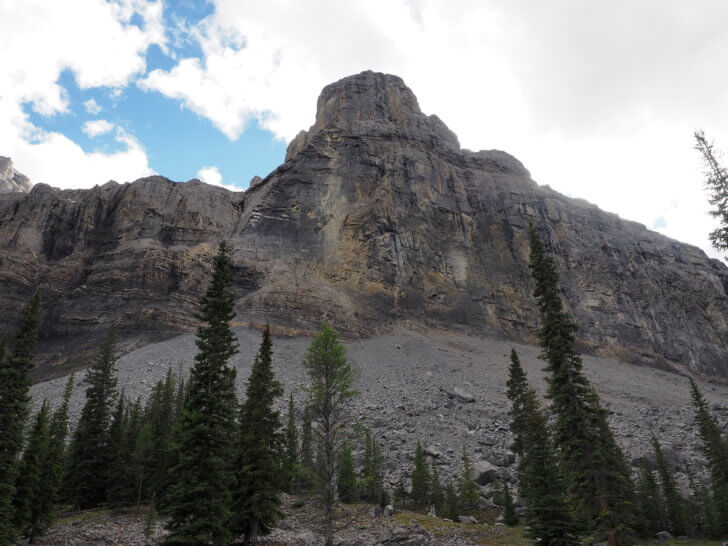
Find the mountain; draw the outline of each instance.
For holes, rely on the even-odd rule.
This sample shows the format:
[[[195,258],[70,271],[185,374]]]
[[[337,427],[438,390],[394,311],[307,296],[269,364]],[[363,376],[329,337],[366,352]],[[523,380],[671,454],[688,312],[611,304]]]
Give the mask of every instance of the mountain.
[[[14,168],[12,160],[8,157],[0,156],[0,194],[5,193],[12,193],[19,192],[28,193],[32,187],[32,184],[28,177],[18,171]]]
[[[328,320],[349,337],[366,337],[405,324],[534,342],[536,324],[525,229],[535,222],[559,266],[565,300],[580,327],[579,341],[584,352],[728,381],[728,267],[692,246],[679,243],[578,199],[568,198],[535,183],[519,160],[498,150],[472,152],[460,148],[457,138],[438,117],[423,114],[412,91],[396,76],[366,72],[329,84],[320,94],[315,124],[290,142],[285,162],[264,179],[254,179],[248,191],[237,193],[195,181],[177,183],[156,176],[121,185],[113,182],[87,190],[60,190],[38,183],[29,194],[3,194],[0,203],[0,335],[8,332],[22,304],[39,285],[45,302],[41,349],[46,364],[75,364],[78,356],[94,346],[113,322],[127,349],[176,335],[194,327],[193,311],[206,283],[217,241],[223,238],[232,244],[239,322],[269,322],[292,334],[314,330],[320,320]]]

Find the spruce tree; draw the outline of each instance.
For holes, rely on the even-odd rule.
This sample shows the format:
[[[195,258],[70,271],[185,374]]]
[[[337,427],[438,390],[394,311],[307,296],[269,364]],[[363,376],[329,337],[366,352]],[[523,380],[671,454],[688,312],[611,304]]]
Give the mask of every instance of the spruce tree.
[[[505,480],[499,480],[497,486],[498,488],[493,497],[497,497],[496,504],[500,505],[503,509],[503,521],[508,527],[518,525],[518,516],[517,516],[513,499],[509,486]]]
[[[228,361],[237,351],[237,342],[229,323],[234,316],[234,298],[229,288],[232,282],[232,267],[226,243],[221,243],[215,257],[211,283],[201,301],[197,317],[201,323],[197,330],[196,343],[198,350],[189,378],[189,384],[181,415],[173,435],[174,465],[170,470],[170,484],[167,492],[168,534],[165,540],[166,544],[227,544],[230,540],[229,527],[233,475],[232,461],[234,450],[236,404],[235,387],[235,370],[228,365]]]
[[[523,413],[523,407],[526,393],[528,389],[528,385],[525,373],[522,368],[517,352],[512,348],[510,355],[509,378],[507,381],[507,396],[510,401],[512,406],[509,412],[511,419],[510,428],[514,436],[514,442],[512,446],[513,451],[518,454],[522,454],[524,446],[522,444],[524,432],[524,425],[522,421],[526,418]]]
[[[298,457],[298,435],[295,420],[295,407],[291,390],[289,397],[287,421],[285,433],[285,448],[283,460],[283,490],[291,494],[295,488],[297,469],[299,464]]]
[[[713,207],[708,213],[719,220],[720,227],[708,234],[712,244],[716,250],[728,250],[728,170],[720,164],[713,143],[708,140],[703,131],[699,130],[693,134],[696,141],[695,149],[699,151],[703,159],[706,169],[706,178],[705,185],[711,194],[710,203]]]
[[[234,535],[245,534],[245,543],[256,542],[259,535],[266,535],[272,530],[279,515],[280,491],[283,484],[280,476],[281,458],[279,451],[281,422],[279,413],[275,408],[275,400],[283,394],[283,388],[275,376],[272,366],[272,343],[270,329],[266,324],[261,345],[254,362],[246,389],[246,398],[241,406],[236,457],[236,478],[233,493],[233,512],[232,527]]]
[[[538,334],[542,348],[541,356],[547,363],[548,395],[552,402],[551,408],[555,416],[554,435],[565,471],[574,513],[579,515],[587,530],[606,533],[609,544],[613,546],[633,534],[635,506],[634,491],[629,465],[614,438],[598,396],[582,371],[582,361],[575,348],[575,334],[577,327],[562,302],[555,262],[546,251],[535,227],[531,225],[529,229],[530,255],[529,267],[535,283],[534,291],[540,322]]]
[[[29,537],[34,505],[37,500],[44,485],[41,481],[43,473],[43,469],[49,442],[49,418],[50,410],[47,400],[44,400],[39,410],[35,415],[27,444],[24,450],[20,463],[15,495],[15,526],[25,536]]]
[[[308,398],[308,407],[311,411],[313,431],[316,437],[320,463],[318,467],[321,484],[321,498],[325,514],[326,546],[333,545],[334,521],[334,504],[336,496],[335,479],[335,469],[338,453],[344,441],[347,428],[351,422],[350,407],[350,400],[359,393],[353,388],[354,372],[346,355],[346,351],[334,329],[324,322],[319,334],[315,337],[307,350],[303,364],[309,375]]]
[[[424,450],[418,440],[415,452],[414,463],[414,467],[412,475],[412,492],[411,494],[413,502],[421,506],[426,506],[429,501],[429,487],[430,483],[429,468]]]
[[[32,503],[31,514],[28,529],[29,542],[33,543],[36,537],[43,534],[50,526],[54,518],[59,501],[63,479],[63,469],[65,457],[66,440],[68,432],[68,407],[74,384],[75,374],[71,373],[66,383],[61,403],[52,415],[49,427],[47,447],[44,452],[40,481],[41,485]]]
[[[643,537],[648,538],[654,537],[657,532],[668,529],[668,524],[664,509],[664,504],[658,486],[648,462],[644,460],[640,467],[637,485],[637,495],[638,505],[640,509],[639,518],[639,528]]]
[[[451,481],[449,481],[446,487],[445,505],[447,518],[455,522],[459,522],[459,499],[455,487]]]
[[[148,401],[145,411],[145,420],[151,425],[153,444],[148,463],[147,480],[148,489],[154,492],[156,498],[163,498],[167,479],[171,453],[172,432],[177,418],[175,407],[176,387],[177,380],[170,367],[167,372],[164,379],[160,379],[156,384]]]
[[[706,401],[694,380],[690,378],[692,404],[695,410],[698,429],[701,440],[701,450],[708,462],[711,479],[712,506],[715,513],[716,521],[723,522],[717,525],[717,535],[728,534],[728,441],[722,433],[717,421],[711,414]]]
[[[339,500],[344,503],[352,503],[356,498],[356,478],[353,455],[351,447],[349,443],[345,442],[340,452],[339,459],[337,463],[337,488]]]
[[[445,497],[442,484],[439,475],[436,464],[432,460],[430,473],[429,502],[435,509],[435,513],[438,515],[442,515],[445,502]]]
[[[129,453],[127,449],[126,435],[129,414],[127,400],[123,391],[118,397],[116,406],[112,416],[109,432],[110,465],[108,474],[107,493],[107,501],[116,508],[123,506],[126,500],[123,491],[128,482],[127,475],[129,468]]]
[[[459,487],[459,491],[460,503],[463,508],[476,508],[480,499],[477,483],[476,485],[473,468],[468,454],[465,445],[463,445],[462,458],[462,463],[463,467]]]
[[[671,467],[662,449],[660,442],[653,436],[652,441],[655,457],[655,466],[660,479],[661,492],[665,502],[665,511],[670,531],[677,535],[683,535],[687,532],[685,506],[685,502],[680,493]]]
[[[310,470],[314,470],[314,462],[312,440],[312,429],[311,412],[307,405],[303,410],[302,427],[301,452],[301,465]]]
[[[145,537],[145,544],[149,544],[156,531],[157,523],[156,496],[153,492],[145,520],[143,532]]]
[[[72,442],[67,477],[68,487],[72,500],[81,508],[95,507],[106,501],[109,468],[112,458],[110,446],[109,429],[116,394],[115,343],[115,333],[113,327],[102,343],[94,362],[87,372],[84,382],[87,384],[86,397]]]
[[[383,479],[381,466],[382,466],[381,448],[378,442],[371,433],[368,427],[363,427],[364,441],[364,454],[362,462],[362,493],[363,497],[367,502],[374,503],[379,502],[384,489],[382,481]]]
[[[40,314],[40,292],[36,292],[23,311],[18,329],[13,339],[10,351],[5,350],[4,342],[0,363],[0,546],[5,546],[11,543],[15,534],[14,521],[13,499],[17,474],[18,456],[23,446],[23,431],[29,410],[30,398],[28,393],[30,384],[28,372],[32,368]]]

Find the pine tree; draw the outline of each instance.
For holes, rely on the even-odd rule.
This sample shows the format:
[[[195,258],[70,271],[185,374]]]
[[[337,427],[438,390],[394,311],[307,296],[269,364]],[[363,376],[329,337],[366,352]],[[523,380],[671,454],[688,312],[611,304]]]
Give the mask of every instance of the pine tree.
[[[313,340],[306,353],[303,364],[308,372],[310,383],[308,387],[308,407],[312,413],[313,431],[317,438],[320,461],[319,469],[322,502],[325,514],[326,538],[326,546],[333,545],[334,521],[334,504],[336,496],[335,481],[335,468],[338,452],[341,448],[347,428],[351,421],[349,407],[351,399],[358,393],[353,389],[354,372],[346,355],[346,350],[339,340],[338,334],[328,324],[324,323],[320,332]]]
[[[503,509],[503,520],[506,526],[514,526],[518,524],[518,517],[516,513],[513,498],[506,480],[499,480],[494,496],[496,504],[500,505]]]
[[[298,435],[295,420],[295,408],[292,390],[289,397],[287,421],[285,433],[285,448],[283,460],[283,490],[289,493],[293,492],[296,479],[298,463]]]
[[[241,407],[236,460],[236,482],[233,494],[233,519],[232,528],[235,535],[245,534],[245,543],[256,542],[259,535],[266,535],[272,530],[279,515],[280,493],[282,482],[280,478],[281,457],[278,449],[281,425],[279,412],[275,408],[275,400],[283,394],[283,388],[275,377],[272,365],[272,343],[269,325],[265,326],[261,346],[256,356],[246,388],[246,398]]]
[[[383,485],[381,448],[377,440],[373,436],[367,426],[363,427],[364,441],[364,456],[362,462],[362,493],[363,497],[367,502],[374,503],[378,503],[384,490]]]
[[[578,327],[564,308],[560,293],[558,276],[553,258],[548,255],[535,228],[532,224],[529,228],[530,256],[529,267],[535,283],[534,291],[541,325],[538,333],[542,348],[541,357],[547,362],[548,382],[548,395],[552,402],[551,408],[556,417],[554,431],[563,467],[566,471],[570,495],[574,502],[574,513],[582,515],[588,530],[606,533],[610,545],[618,545],[620,538],[633,533],[635,507],[634,502],[634,489],[629,466],[610,429],[598,396],[582,372],[582,361],[575,348],[575,333]]]
[[[665,510],[670,530],[677,535],[684,535],[687,530],[685,519],[685,503],[679,492],[675,478],[669,463],[662,449],[660,442],[653,435],[652,440],[655,456],[655,464],[657,472],[660,478],[661,491],[665,502]]]
[[[523,407],[526,394],[528,390],[528,385],[525,373],[522,368],[517,352],[512,348],[510,355],[509,378],[507,381],[507,397],[511,401],[512,407],[509,413],[511,420],[510,428],[514,436],[514,442],[512,446],[513,451],[519,455],[523,453],[524,446],[522,445],[524,433],[524,425],[522,421],[526,418],[523,413]]]
[[[149,489],[149,468],[154,455],[155,443],[154,429],[152,423],[146,422],[141,427],[137,435],[135,440],[131,458],[132,472],[134,478],[135,494],[134,502],[139,505],[143,500],[147,498],[147,493]]]
[[[640,523],[639,525],[642,536],[646,538],[654,537],[657,532],[667,529],[668,525],[664,509],[663,501],[658,486],[649,464],[645,459],[642,464],[639,470],[639,476],[637,486],[637,493],[638,505],[640,508]]]
[[[170,470],[170,485],[167,492],[168,534],[164,542],[168,544],[226,544],[231,540],[228,525],[230,519],[233,443],[235,432],[236,397],[235,392],[235,370],[228,366],[228,361],[237,351],[237,342],[229,323],[234,316],[234,298],[229,289],[232,281],[232,267],[226,243],[221,243],[215,257],[211,283],[201,300],[198,318],[202,323],[197,330],[196,343],[198,350],[189,378],[189,384],[183,410],[173,436],[174,465]]]
[[[67,477],[68,487],[73,501],[82,508],[98,506],[106,500],[108,474],[112,456],[110,446],[109,427],[116,394],[115,343],[115,333],[113,327],[104,340],[92,366],[87,372],[84,382],[88,385],[86,391],[86,401],[82,409],[72,443]]]
[[[107,493],[107,501],[113,506],[118,508],[126,504],[126,499],[123,491],[130,480],[126,477],[129,471],[129,453],[127,449],[126,437],[129,413],[127,400],[123,391],[118,397],[116,406],[112,416],[109,432],[110,465],[108,474]]]
[[[15,527],[25,536],[30,535],[30,528],[32,520],[34,504],[39,497],[41,489],[45,485],[41,482],[43,471],[43,467],[49,443],[49,416],[50,410],[47,400],[44,400],[39,410],[34,417],[29,438],[20,462],[18,478],[16,482],[15,509]]]
[[[716,420],[710,413],[707,403],[694,380],[690,378],[692,404],[695,410],[698,430],[702,443],[701,450],[708,462],[711,478],[712,504],[716,520],[723,523],[717,525],[716,533],[719,535],[728,534],[728,440],[724,437]]]
[[[337,487],[339,500],[344,503],[350,503],[356,501],[356,478],[353,455],[351,447],[349,443],[345,442],[340,452],[337,467]]]
[[[453,484],[450,480],[446,487],[446,496],[445,501],[447,518],[455,522],[459,522],[459,499]]]
[[[710,203],[713,207],[709,214],[718,219],[721,226],[708,235],[715,249],[720,250],[728,250],[728,171],[719,162],[713,143],[709,142],[703,131],[699,130],[693,134],[696,141],[695,149],[699,151],[704,161],[706,169],[706,187],[711,192]]]
[[[145,524],[143,530],[145,538],[145,544],[149,544],[152,538],[156,531],[157,522],[156,499],[156,495],[157,494],[153,493],[147,513],[145,520]]]
[[[164,379],[157,382],[147,403],[145,414],[145,419],[151,426],[152,431],[153,445],[148,464],[147,488],[153,491],[157,498],[163,498],[170,462],[172,433],[177,417],[175,407],[175,395],[177,379],[170,368]]]
[[[465,446],[463,444],[462,462],[463,466],[462,473],[459,485],[459,494],[461,506],[465,508],[476,508],[480,500],[478,487],[475,481],[473,468]]]
[[[418,440],[415,452],[414,463],[414,467],[412,475],[412,492],[411,494],[413,502],[422,506],[426,506],[429,501],[429,487],[430,483],[429,468],[424,450]]]
[[[15,532],[13,523],[14,513],[12,501],[14,494],[18,465],[17,457],[23,446],[23,431],[29,410],[30,398],[28,393],[30,384],[28,373],[32,368],[40,314],[40,297],[37,291],[24,309],[18,330],[14,337],[11,350],[7,351],[3,342],[0,360],[0,432],[0,487],[0,546],[5,546],[12,542]]]
[[[441,515],[443,512],[445,501],[443,488],[435,462],[432,460],[430,473],[429,500],[430,504],[434,506],[436,514]]]
[[[63,468],[65,457],[66,440],[68,432],[68,407],[74,384],[75,374],[71,373],[66,383],[61,403],[52,415],[49,427],[47,447],[44,452],[40,481],[42,485],[32,503],[31,514],[28,529],[29,543],[34,543],[36,537],[43,534],[50,526],[55,516],[56,508],[59,502],[63,478]]]

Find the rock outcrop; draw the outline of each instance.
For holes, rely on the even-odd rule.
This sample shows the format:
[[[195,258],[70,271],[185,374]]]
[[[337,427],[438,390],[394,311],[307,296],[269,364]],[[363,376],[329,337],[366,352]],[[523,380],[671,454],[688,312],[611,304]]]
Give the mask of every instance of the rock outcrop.
[[[16,170],[13,166],[12,160],[8,157],[0,156],[0,193],[14,193],[18,192],[25,193],[29,192],[32,187],[32,184],[29,178]]]
[[[292,332],[313,330],[325,318],[349,336],[368,336],[402,322],[533,341],[536,323],[528,265],[527,225],[535,222],[560,268],[565,302],[580,326],[579,341],[586,352],[728,380],[728,268],[694,247],[671,240],[581,200],[570,199],[535,183],[520,162],[501,150],[473,152],[460,149],[456,136],[436,117],[422,114],[414,95],[398,77],[367,72],[328,85],[320,95],[315,125],[292,140],[282,165],[243,194],[198,183],[175,183],[157,176],[126,184],[109,183],[91,190],[62,191],[38,184],[28,196],[0,197],[0,315],[13,319],[36,285],[43,289],[47,312],[42,331],[44,350],[51,361],[93,345],[113,321],[128,344],[158,339],[192,327],[195,304],[205,286],[216,241],[225,237],[233,247],[240,321],[271,322]],[[6,331],[12,321],[4,320],[0,327]]]

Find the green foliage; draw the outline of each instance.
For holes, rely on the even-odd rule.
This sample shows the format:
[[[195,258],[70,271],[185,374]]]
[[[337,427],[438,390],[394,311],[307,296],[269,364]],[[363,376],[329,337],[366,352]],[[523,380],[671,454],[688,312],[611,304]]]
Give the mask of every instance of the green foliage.
[[[313,472],[314,467],[314,463],[312,439],[312,422],[310,409],[306,406],[303,412],[301,437],[301,452],[300,459],[301,465]]]
[[[6,352],[4,342],[0,354],[0,546],[10,544],[15,534],[14,521],[14,513],[12,501],[14,493],[18,461],[17,457],[23,446],[23,430],[28,413],[30,400],[28,392],[30,384],[28,373],[32,367],[38,326],[40,319],[40,297],[38,291],[24,308],[19,327],[13,339],[10,351]]]
[[[414,463],[414,467],[412,475],[412,491],[411,495],[414,502],[422,506],[426,506],[429,502],[429,487],[430,483],[429,468],[424,450],[418,440],[415,452]]]
[[[699,151],[703,159],[706,169],[705,173],[706,177],[705,185],[711,194],[710,203],[713,207],[709,212],[712,216],[717,218],[721,226],[708,235],[715,249],[720,250],[728,250],[728,171],[720,164],[713,143],[708,140],[703,131],[699,130],[693,134],[696,142],[695,149]]]
[[[459,499],[455,487],[451,481],[449,481],[446,487],[445,506],[446,511],[445,516],[455,522],[458,522],[459,514]]]
[[[432,461],[430,474],[429,499],[430,504],[435,507],[436,514],[441,515],[443,511],[445,503],[445,496],[443,488],[435,462]]]
[[[558,276],[553,258],[547,253],[535,227],[531,225],[529,229],[530,255],[529,267],[535,284],[534,290],[540,322],[539,337],[542,348],[541,356],[547,363],[548,395],[552,402],[551,408],[555,416],[554,434],[561,460],[561,467],[565,470],[570,497],[573,503],[573,513],[578,515],[587,530],[606,533],[611,544],[616,544],[620,539],[633,533],[635,512],[634,489],[629,466],[610,429],[598,396],[582,371],[582,361],[575,348],[575,333],[578,327],[564,308],[560,292]]]
[[[86,393],[86,401],[83,407],[71,445],[67,479],[67,485],[71,500],[81,508],[95,507],[105,502],[106,498],[109,470],[112,457],[110,446],[109,427],[116,395],[115,342],[115,333],[113,327],[104,340],[92,366],[88,369],[84,382],[87,386]]]
[[[143,531],[145,538],[145,543],[149,544],[156,530],[157,522],[156,498],[156,494],[153,493],[145,519],[145,522]]]
[[[514,442],[512,446],[513,451],[519,455],[523,453],[524,447],[523,445],[524,425],[522,421],[525,419],[523,412],[523,406],[528,385],[525,373],[522,368],[517,352],[512,348],[510,355],[509,378],[507,381],[507,397],[511,401],[512,407],[508,414],[511,416],[511,423],[510,427],[514,437]]]
[[[279,412],[275,408],[275,400],[284,393],[280,383],[276,380],[272,366],[272,343],[269,326],[265,326],[261,345],[254,362],[246,389],[246,399],[241,406],[238,444],[236,456],[236,477],[233,495],[233,510],[232,527],[234,535],[245,534],[246,541],[256,542],[258,535],[266,535],[272,530],[279,515],[280,493],[282,482],[280,475],[281,459],[279,448],[281,438],[280,431],[281,425]]]
[[[384,489],[383,485],[382,462],[381,448],[379,442],[372,435],[368,427],[363,427],[364,445],[364,454],[362,462],[362,478],[361,493],[364,500],[371,503],[379,503]]]
[[[351,418],[349,407],[351,399],[359,393],[353,388],[354,372],[346,355],[346,350],[339,340],[338,334],[328,324],[324,323],[319,334],[313,339],[305,354],[303,365],[309,375],[308,398],[307,406],[311,413],[313,431],[317,438],[321,498],[325,514],[326,544],[333,544],[333,509],[336,496],[335,479],[335,470],[337,455],[343,443]]]
[[[127,434],[129,423],[129,411],[128,402],[123,391],[118,398],[109,429],[109,444],[111,453],[107,489],[107,501],[113,506],[117,508],[129,503],[131,496],[131,479],[129,475],[129,457],[130,453],[127,438]]]
[[[728,441],[724,436],[716,420],[711,414],[706,401],[693,379],[690,379],[692,404],[695,410],[696,421],[701,441],[701,450],[708,462],[711,479],[711,494],[710,506],[714,514],[710,516],[716,520],[713,532],[714,536],[728,535]]]
[[[294,491],[297,482],[298,455],[298,434],[295,421],[295,407],[293,399],[293,393],[291,392],[289,397],[288,412],[285,434],[285,446],[282,469],[283,471],[283,490],[290,493]]]
[[[37,500],[44,485],[41,480],[49,442],[49,418],[50,411],[48,403],[45,399],[33,420],[29,438],[20,462],[18,478],[16,484],[15,509],[15,521],[16,529],[20,530],[22,534],[26,536],[30,535],[30,528],[32,524],[34,504]]]
[[[494,502],[503,508],[503,513],[502,513],[505,525],[509,526],[514,526],[518,524],[519,520],[517,516],[513,499],[510,489],[505,480],[497,480],[494,492]]]
[[[474,473],[470,459],[465,447],[463,444],[462,463],[463,467],[461,477],[459,484],[459,497],[461,506],[465,508],[476,508],[480,499],[477,483],[476,485]]]
[[[685,501],[680,494],[675,479],[672,469],[664,454],[660,442],[653,435],[652,440],[655,456],[655,464],[658,475],[660,479],[661,492],[665,503],[665,511],[670,531],[677,535],[684,535],[687,531],[685,507]]]
[[[164,541],[168,544],[226,544],[231,540],[229,528],[231,497],[233,443],[235,436],[236,399],[234,386],[235,370],[227,365],[228,361],[237,351],[237,342],[229,323],[234,316],[234,298],[229,289],[232,279],[232,266],[225,243],[221,243],[215,259],[211,283],[201,300],[196,343],[198,350],[190,376],[182,413],[173,434],[173,465],[170,469],[170,483],[166,496],[166,511],[169,516],[167,527],[169,534]]]
[[[664,509],[664,504],[658,486],[648,462],[644,461],[639,470],[637,486],[637,495],[638,505],[640,509],[639,518],[639,524],[640,534],[646,538],[654,537],[657,532],[668,528],[668,524]]]
[[[347,441],[342,447],[337,465],[337,483],[338,497],[341,502],[348,503],[355,502],[357,490],[356,483],[356,477],[352,450],[350,445]]]
[[[153,439],[153,444],[146,467],[147,478],[145,487],[139,500],[149,498],[149,491],[152,491],[156,498],[163,498],[167,483],[169,466],[171,461],[172,441],[172,433],[177,419],[176,402],[177,379],[170,368],[164,379],[157,382],[147,403],[145,410],[144,419],[151,427],[151,435]]]

